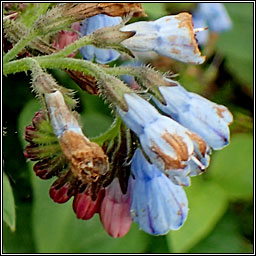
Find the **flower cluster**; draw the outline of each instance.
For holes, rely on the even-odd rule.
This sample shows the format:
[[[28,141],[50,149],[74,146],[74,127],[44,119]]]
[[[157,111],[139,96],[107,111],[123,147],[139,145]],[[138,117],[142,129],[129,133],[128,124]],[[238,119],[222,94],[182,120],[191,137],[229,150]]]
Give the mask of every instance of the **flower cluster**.
[[[205,60],[198,47],[195,35],[200,30],[194,30],[192,16],[188,13],[181,13],[177,15],[163,17],[155,21],[140,21],[125,25],[120,17],[111,17],[104,14],[95,15],[81,22],[81,28],[75,28],[81,32],[81,38],[77,40],[77,33],[62,31],[53,45],[57,48],[66,50],[75,39],[78,44],[86,37],[91,39],[90,44],[79,49],[97,83],[97,89],[113,108],[116,119],[108,131],[98,137],[91,140],[84,135],[70,104],[70,95],[53,81],[45,85],[44,71],[34,74],[34,89],[40,92],[45,104],[45,111],[38,112],[32,120],[32,125],[26,126],[25,137],[30,144],[25,148],[25,156],[37,162],[34,166],[35,174],[44,180],[57,176],[56,180],[50,188],[50,196],[56,203],[64,203],[73,196],[73,208],[78,218],[88,220],[98,213],[105,229],[112,237],[122,237],[129,231],[132,221],[136,222],[143,231],[153,235],[163,235],[182,226],[188,215],[188,202],[183,187],[191,184],[190,178],[203,173],[209,165],[211,151],[223,149],[229,142],[229,125],[232,121],[232,115],[226,107],[212,102],[194,93],[189,92],[178,83],[150,67],[135,62],[131,65],[121,65],[115,69],[93,63],[106,64],[123,57],[122,52],[136,55],[136,52],[153,52],[185,63],[200,64]],[[106,42],[101,42],[101,38],[105,38]]]

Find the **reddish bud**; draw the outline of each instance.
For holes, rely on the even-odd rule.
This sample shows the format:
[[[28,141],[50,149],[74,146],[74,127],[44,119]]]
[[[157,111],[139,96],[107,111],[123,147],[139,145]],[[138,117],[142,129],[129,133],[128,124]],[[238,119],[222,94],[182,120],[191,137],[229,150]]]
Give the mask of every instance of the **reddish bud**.
[[[73,209],[77,216],[77,218],[87,220],[93,217],[93,215],[97,212],[99,212],[100,206],[105,193],[105,191],[103,188],[98,194],[98,195],[95,201],[92,200],[87,190],[81,193],[77,193],[75,196],[73,203]]]
[[[72,43],[79,38],[79,34],[75,32],[71,31],[64,31],[62,30],[57,36],[54,41],[53,46],[57,48],[58,49],[62,49],[68,45]],[[75,22],[77,23],[73,23],[72,28],[74,30],[80,31],[80,26],[79,22]],[[76,52],[75,52],[68,56],[70,57],[74,57],[76,54]]]

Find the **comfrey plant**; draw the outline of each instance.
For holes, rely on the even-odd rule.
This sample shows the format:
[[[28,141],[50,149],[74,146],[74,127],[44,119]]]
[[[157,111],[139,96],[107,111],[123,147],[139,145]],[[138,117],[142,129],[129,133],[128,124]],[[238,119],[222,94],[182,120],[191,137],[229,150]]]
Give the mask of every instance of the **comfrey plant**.
[[[3,57],[3,71],[4,75],[31,70],[32,87],[42,104],[42,109],[36,113],[31,124],[25,128],[25,139],[29,144],[25,149],[24,156],[36,162],[33,169],[36,175],[43,179],[57,177],[50,189],[50,197],[57,203],[65,203],[73,196],[73,208],[78,218],[88,220],[98,213],[105,229],[112,237],[122,237],[129,231],[132,221],[138,223],[140,229],[152,235],[163,235],[170,231],[179,229],[187,218],[189,206],[183,187],[191,184],[190,178],[204,172],[209,165],[211,151],[221,149],[229,144],[229,125],[232,121],[232,115],[226,107],[214,103],[196,94],[186,91],[178,82],[148,66],[140,64],[110,67],[105,64],[127,55],[131,58],[139,51],[153,51],[159,54],[185,63],[202,64],[206,58],[200,54],[194,33],[199,33],[200,29],[194,29],[191,15],[187,13],[163,17],[155,21],[140,21],[125,25],[131,16],[143,16],[144,12],[139,4],[116,4],[112,3],[100,4],[42,4],[34,4],[42,12],[29,24],[23,23],[19,12],[4,17],[4,34],[12,48]],[[73,92],[59,85],[46,70],[53,68],[63,69],[84,89],[105,99],[112,108],[115,121],[106,132],[94,138],[87,138],[77,118],[78,114],[74,112],[77,102],[73,97]],[[74,58],[79,49],[84,59]],[[21,51],[28,57],[21,58]],[[81,81],[86,83],[85,87],[81,86]]]

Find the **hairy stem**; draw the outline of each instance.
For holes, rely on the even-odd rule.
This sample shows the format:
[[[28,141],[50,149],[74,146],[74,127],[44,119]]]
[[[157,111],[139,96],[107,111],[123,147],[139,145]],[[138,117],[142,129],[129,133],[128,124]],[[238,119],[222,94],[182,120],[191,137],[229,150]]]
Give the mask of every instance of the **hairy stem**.
[[[80,59],[66,58],[61,58],[63,57],[56,58],[52,55],[48,55],[50,56],[39,57],[29,58],[25,58],[7,63],[3,66],[3,74],[6,75],[14,73],[27,71],[31,69],[31,65],[33,65],[34,61],[38,61],[36,62],[43,68],[50,68],[68,69],[77,71],[81,71],[87,74],[94,75],[92,76],[97,76],[97,73],[102,70],[99,66],[89,61],[84,60]]]
[[[27,46],[31,40],[35,38],[38,35],[34,32],[31,32],[30,34],[25,37],[21,38],[17,43],[18,44],[15,44],[13,48],[7,52],[3,58],[3,64],[7,63],[8,62],[17,56],[25,46]]]

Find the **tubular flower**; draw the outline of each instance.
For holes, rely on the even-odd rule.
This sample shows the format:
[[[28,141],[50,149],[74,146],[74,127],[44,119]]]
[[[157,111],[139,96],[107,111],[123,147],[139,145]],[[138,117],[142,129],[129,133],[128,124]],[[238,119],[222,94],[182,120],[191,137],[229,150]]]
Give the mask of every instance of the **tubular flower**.
[[[81,192],[76,194],[74,199],[73,202],[73,207],[74,211],[79,219],[89,220],[89,219],[93,217],[94,214],[99,212],[101,203],[103,198],[104,198],[105,193],[105,189],[101,189],[98,194],[96,200],[93,201],[88,190],[81,191]]]
[[[100,218],[103,225],[106,231],[113,237],[121,237],[125,235],[129,231],[131,224],[132,220],[130,215],[131,193],[132,189],[131,178],[129,184],[126,194],[121,193],[122,192],[118,181],[116,177],[112,182],[106,189],[105,196],[101,204],[100,213]]]
[[[106,27],[114,26],[120,23],[121,23],[122,19],[121,17],[111,17],[107,15],[103,14],[98,14],[83,21],[82,24],[80,32],[84,36],[92,33],[96,30],[101,28]],[[84,59],[89,60],[93,60],[95,57],[95,61],[99,63],[104,64],[111,62],[117,59],[120,55],[117,51],[110,49],[101,49],[96,47],[92,45],[87,45],[89,46],[81,47],[80,51]]]
[[[202,138],[203,138],[208,145],[214,149],[221,149],[229,143],[229,129],[228,125],[232,122],[233,117],[229,110],[224,106],[216,104],[204,98],[199,95],[187,91],[180,85],[176,82],[172,81],[172,83],[176,83],[177,86],[165,86],[159,87],[159,90],[166,101],[166,105],[162,104],[156,100],[155,101],[158,107],[182,125],[198,134]]]
[[[162,115],[148,102],[132,92],[131,94],[125,94],[124,97],[129,107],[127,112],[120,109],[117,109],[121,117],[125,122],[129,128],[133,130],[138,135],[142,148],[152,163],[156,165],[160,170],[168,175],[175,183],[179,184],[174,177],[177,176],[183,177],[187,175],[196,168],[193,166],[198,164],[200,169],[205,169],[209,164],[205,165],[200,162],[208,155],[207,146],[204,140],[170,118]]]
[[[121,28],[121,31],[134,31],[136,34],[132,37],[123,41],[122,45],[132,50],[145,52],[146,51],[154,51],[161,55],[183,62],[196,64],[200,64],[205,61],[205,57],[201,56],[195,37],[195,32],[193,28],[192,17],[189,13],[179,13],[181,14],[170,16],[166,16],[159,19],[155,21],[142,21],[133,23],[125,26]]]
[[[188,211],[188,204],[185,192],[184,192],[183,188],[174,184],[161,172],[153,165],[148,162],[144,157],[141,151],[138,149],[133,157],[131,169],[135,177],[134,183],[134,187],[132,195],[131,214],[134,221],[139,224],[140,229],[150,234],[157,235],[165,235],[168,231],[180,229],[187,217]]]

